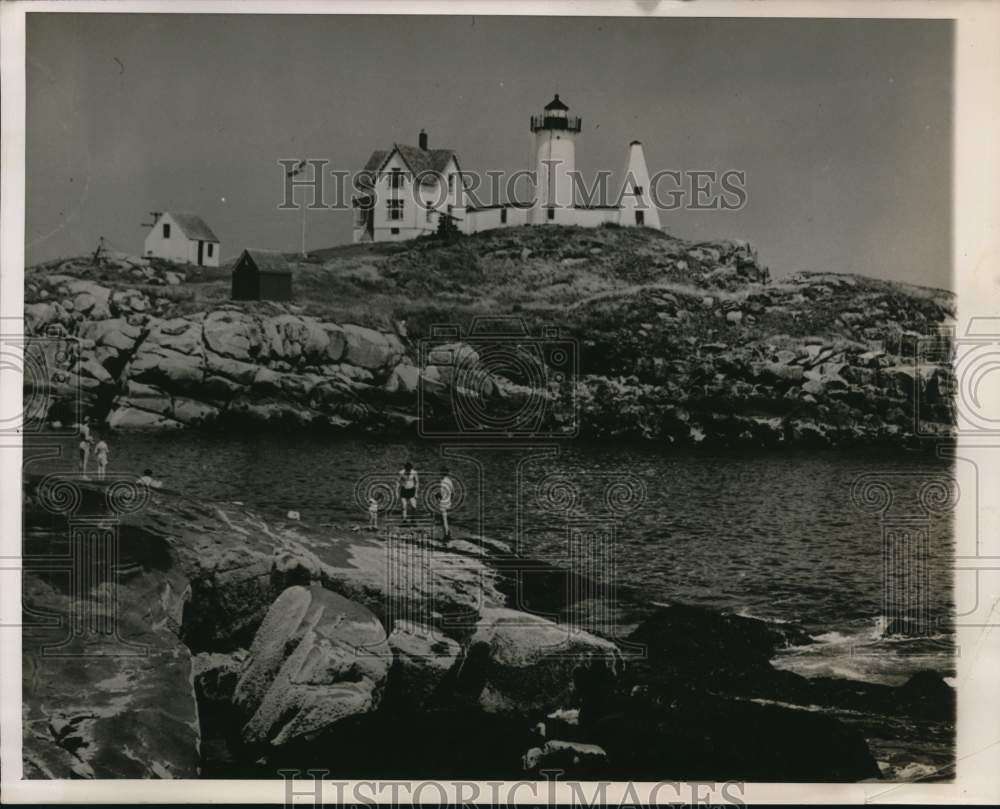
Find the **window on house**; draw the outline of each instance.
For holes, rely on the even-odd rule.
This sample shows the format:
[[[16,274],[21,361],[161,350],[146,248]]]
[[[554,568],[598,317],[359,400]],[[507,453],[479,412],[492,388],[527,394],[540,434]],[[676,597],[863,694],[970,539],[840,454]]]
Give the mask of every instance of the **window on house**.
[[[554,220],[555,216],[555,209],[553,208],[548,208],[547,211],[547,216],[548,220]]]
[[[403,217],[403,199],[391,199],[387,201],[388,211],[388,218],[391,220],[401,220]]]
[[[392,235],[397,235],[400,233],[400,229],[397,227],[391,227],[390,231]]]
[[[162,226],[162,230],[163,238],[168,239],[170,238],[171,231],[171,227],[169,223],[164,223]]]
[[[208,243],[207,248],[207,253],[208,257],[212,257],[213,255],[214,244],[212,243]]]
[[[426,218],[426,222],[431,222],[433,215],[433,209],[431,203],[427,203]]]
[[[455,178],[455,174],[448,174],[448,188],[449,192],[453,192],[454,190]]]
[[[644,225],[644,211],[635,211],[635,219],[636,225]]]
[[[507,224],[507,208],[501,208],[500,215],[500,220],[501,224]]]
[[[643,187],[638,185],[635,185],[633,191],[634,195],[639,196],[641,196],[643,192]]]
[[[390,174],[390,188],[395,190],[402,189],[404,186],[405,177],[399,168],[393,168]]]

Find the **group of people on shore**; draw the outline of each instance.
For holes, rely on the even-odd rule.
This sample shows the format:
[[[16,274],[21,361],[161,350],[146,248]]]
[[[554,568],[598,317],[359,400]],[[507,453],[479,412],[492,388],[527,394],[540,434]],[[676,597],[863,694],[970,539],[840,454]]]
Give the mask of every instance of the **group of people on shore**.
[[[417,510],[417,500],[420,484],[419,474],[411,462],[407,461],[399,471],[396,483],[396,494],[401,504],[402,518],[405,522]],[[454,483],[446,466],[440,469],[441,478],[439,482],[434,504],[436,511],[440,516],[445,540],[450,540],[449,513],[453,507]],[[368,499],[369,529],[377,530],[380,507],[378,502],[373,496]]]
[[[96,479],[102,481],[106,479],[110,456],[110,449],[106,441],[102,438],[92,429],[89,417],[85,417],[82,422],[78,424],[80,439],[78,448],[81,477],[85,480],[89,480],[89,465],[92,454],[96,463]],[[153,477],[153,471],[147,468],[137,479],[137,483],[153,488],[160,488],[163,484]]]
[[[80,438],[78,446],[80,470],[82,479],[89,480],[89,470],[91,455],[96,462],[96,479],[102,481],[106,479],[111,453],[107,443],[91,426],[89,417],[85,417],[78,425]],[[411,462],[407,461],[399,471],[396,483],[396,495],[401,504],[402,520],[406,520],[418,510],[417,501],[420,485],[419,474]],[[447,467],[441,467],[441,475],[433,505],[436,514],[440,516],[444,540],[451,540],[449,514],[452,509],[455,486]],[[369,528],[376,531],[379,526],[380,505],[373,496],[368,499]],[[146,468],[136,482],[151,488],[162,488],[162,483],[153,477],[153,470]]]
[[[96,462],[96,476],[98,480],[105,480],[110,456],[110,450],[108,444],[91,428],[89,418],[85,417],[79,425],[80,440],[78,445],[81,475],[85,479],[89,479],[89,463],[92,452]]]

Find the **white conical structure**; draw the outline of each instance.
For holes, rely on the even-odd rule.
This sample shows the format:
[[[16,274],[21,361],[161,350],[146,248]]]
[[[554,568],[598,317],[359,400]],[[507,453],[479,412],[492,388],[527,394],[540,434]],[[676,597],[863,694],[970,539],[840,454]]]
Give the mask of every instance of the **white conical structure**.
[[[651,202],[649,175],[641,142],[636,140],[631,142],[628,152],[620,199],[619,224],[623,226],[643,226],[660,229],[659,210]]]

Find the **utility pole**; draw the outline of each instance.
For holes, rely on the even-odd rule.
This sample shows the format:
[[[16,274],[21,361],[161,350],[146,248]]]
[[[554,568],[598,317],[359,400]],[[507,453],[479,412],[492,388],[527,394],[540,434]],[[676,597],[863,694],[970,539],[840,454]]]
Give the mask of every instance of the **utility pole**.
[[[307,258],[306,247],[306,205],[301,205],[301,254],[303,258]],[[286,173],[286,177],[293,177],[297,176],[303,172],[307,161],[303,159],[298,162],[291,170]]]
[[[306,245],[306,206],[302,204],[301,231],[301,253],[303,258],[307,258]]]

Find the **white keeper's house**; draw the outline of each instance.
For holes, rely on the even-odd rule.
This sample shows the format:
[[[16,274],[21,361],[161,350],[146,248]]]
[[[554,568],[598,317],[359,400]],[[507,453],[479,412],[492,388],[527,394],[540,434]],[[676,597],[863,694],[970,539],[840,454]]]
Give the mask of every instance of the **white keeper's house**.
[[[649,197],[649,177],[641,142],[633,140],[628,147],[620,195],[616,195],[616,204],[579,204],[574,195],[575,145],[583,124],[579,117],[569,115],[569,107],[556,95],[541,113],[530,118],[535,164],[535,199],[528,201],[506,201],[476,206],[469,204],[464,188],[458,156],[453,149],[429,149],[427,134],[421,130],[417,146],[394,144],[390,149],[373,151],[360,176],[359,193],[354,199],[355,221],[353,235],[354,242],[406,240],[436,231],[441,217],[452,216],[459,231],[469,233],[509,226],[549,224],[595,226],[610,223],[626,226],[660,227],[658,211]]]
[[[159,212],[154,215],[154,221],[144,243],[144,255],[148,257],[157,257],[177,262],[188,263],[201,266],[218,267],[220,263],[220,240],[198,214],[183,212]]]

